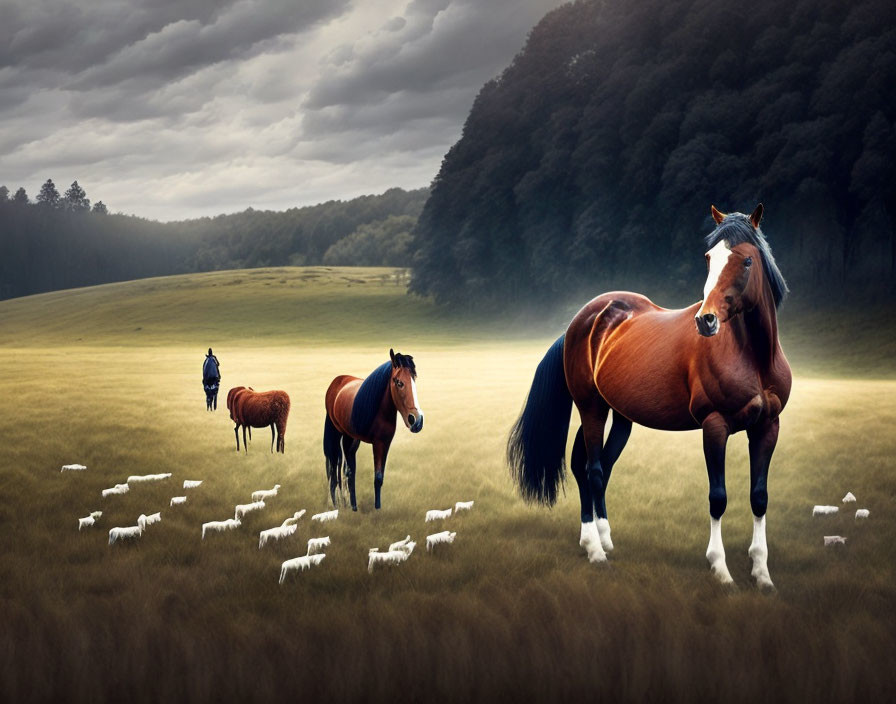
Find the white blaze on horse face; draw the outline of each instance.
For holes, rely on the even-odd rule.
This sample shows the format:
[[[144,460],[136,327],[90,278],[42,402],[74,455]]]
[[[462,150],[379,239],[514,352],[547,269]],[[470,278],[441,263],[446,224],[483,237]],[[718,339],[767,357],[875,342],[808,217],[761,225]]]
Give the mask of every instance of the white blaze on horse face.
[[[707,559],[710,563],[711,569],[716,578],[723,584],[732,584],[733,580],[728,570],[725,559],[725,553],[722,539],[720,519],[711,518],[711,531],[710,538],[706,554]]]
[[[732,253],[723,239],[707,252],[709,259],[709,267],[706,281],[704,289],[703,303],[698,311],[697,316],[703,315],[703,309],[709,296],[718,283],[719,278],[727,263]]]
[[[419,416],[423,414],[422,409],[420,408],[415,380],[412,377],[411,381],[411,385],[413,404],[414,408],[419,412]]]

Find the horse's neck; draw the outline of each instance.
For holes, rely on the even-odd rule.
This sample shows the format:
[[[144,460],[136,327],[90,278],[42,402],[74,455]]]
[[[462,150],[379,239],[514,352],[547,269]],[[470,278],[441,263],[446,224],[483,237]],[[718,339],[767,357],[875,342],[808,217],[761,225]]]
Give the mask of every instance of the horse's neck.
[[[397,408],[392,397],[391,388],[387,386],[380,403],[378,414],[386,420],[394,420],[397,412]]]

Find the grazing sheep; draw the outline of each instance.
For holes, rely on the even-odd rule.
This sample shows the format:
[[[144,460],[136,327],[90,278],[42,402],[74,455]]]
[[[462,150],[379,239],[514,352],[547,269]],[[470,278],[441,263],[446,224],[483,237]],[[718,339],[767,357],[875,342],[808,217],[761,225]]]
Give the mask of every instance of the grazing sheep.
[[[190,489],[199,487],[203,483],[202,480],[184,480],[183,485],[183,489]]]
[[[279,484],[275,484],[272,490],[259,490],[252,493],[252,500],[255,501],[263,500],[271,498],[277,496],[280,486]]]
[[[288,572],[310,569],[312,566],[320,564],[327,555],[322,554],[308,555],[291,559],[282,563],[279,583],[282,584],[285,580]]]
[[[235,508],[235,518],[240,519],[248,513],[255,511],[260,510],[265,508],[265,501],[256,501],[251,503],[238,505]]]
[[[867,519],[870,515],[870,511],[867,509],[858,509],[855,514],[855,519]]]
[[[185,504],[187,500],[187,496],[178,496],[176,497],[172,497],[169,505],[172,506]]]
[[[79,531],[84,527],[89,527],[94,525],[96,520],[102,516],[102,511],[94,511],[88,516],[83,518],[79,518]]]
[[[474,501],[460,501],[456,502],[454,509],[455,514],[462,510],[471,510],[474,503]]]
[[[290,536],[294,534],[298,527],[296,523],[288,524],[284,521],[284,525],[261,531],[259,535],[259,550],[271,540],[279,540]],[[287,521],[292,520],[287,518]]]
[[[70,471],[83,471],[87,469],[86,465],[76,464],[69,464],[61,466],[61,472]]]
[[[430,522],[432,521],[445,519],[451,516],[452,512],[451,508],[444,510],[430,510],[426,512],[425,522]]]
[[[441,532],[427,536],[426,543],[427,551],[431,551],[436,544],[445,543],[453,543],[456,536],[456,532],[443,531]]]
[[[161,521],[161,512],[157,512],[148,516],[142,513],[138,520],[138,525],[142,526],[145,531],[145,526],[151,525],[157,523]]]
[[[842,502],[843,503],[855,502],[856,498],[851,492],[847,492],[847,494],[843,497]]]
[[[312,538],[308,540],[307,547],[307,555],[314,555],[320,553],[322,550],[330,545],[330,540],[329,536],[319,538]]]
[[[117,484],[112,488],[102,490],[102,494],[103,498],[112,495],[121,495],[127,493],[129,490],[129,485],[126,483],[122,484]]]
[[[241,526],[241,521],[238,519],[228,519],[221,521],[213,521],[202,524],[202,539],[204,539],[207,532],[222,532],[235,529]]]
[[[171,473],[159,473],[161,474],[137,475],[133,475],[129,476],[127,481],[129,484],[134,483],[141,483],[163,480],[172,477]]]
[[[835,506],[816,505],[813,508],[812,516],[821,515],[828,515],[833,514],[838,512],[839,508]]]
[[[846,544],[847,538],[842,536],[824,536],[824,545],[826,546],[840,544]]]
[[[123,527],[115,527],[109,530],[109,545],[114,544],[117,540],[132,539],[142,536],[143,528],[140,524],[135,526]]]
[[[369,552],[368,557],[368,572],[372,573],[375,565],[396,565],[406,561],[409,557],[411,553],[404,550],[395,550],[386,552]]]
[[[313,515],[311,521],[325,522],[337,519],[338,517],[338,508],[333,510]]]
[[[393,543],[389,546],[388,551],[399,549],[403,549],[407,544],[411,542],[411,536],[409,535],[400,541]]]

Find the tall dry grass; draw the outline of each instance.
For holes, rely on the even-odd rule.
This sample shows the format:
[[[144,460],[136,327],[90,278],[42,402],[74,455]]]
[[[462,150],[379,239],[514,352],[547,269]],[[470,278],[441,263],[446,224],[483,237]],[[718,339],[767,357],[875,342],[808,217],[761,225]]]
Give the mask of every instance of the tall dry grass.
[[[740,590],[730,594],[712,580],[703,555],[708,537],[707,488],[699,435],[636,428],[609,485],[608,501],[616,548],[607,567],[589,565],[577,544],[579,507],[574,482],[555,510],[525,506],[517,497],[503,465],[504,441],[551,337],[454,341],[424,314],[386,334],[389,312],[408,303],[394,293],[367,309],[361,332],[332,344],[307,327],[282,328],[271,342],[243,338],[228,309],[191,318],[190,289],[161,285],[138,295],[157,344],[134,344],[127,332],[137,312],[120,313],[102,289],[82,293],[102,311],[79,310],[77,292],[54,303],[41,296],[17,302],[10,328],[26,332],[29,314],[34,328],[27,344],[0,346],[0,439],[0,698],[10,701],[190,700],[267,701],[295,696],[329,701],[562,700],[580,696],[620,700],[843,701],[892,699],[891,666],[896,641],[894,539],[896,382],[806,378],[795,355],[796,382],[770,475],[769,565],[779,593],[767,598],[752,588],[746,552],[751,530],[745,438],[737,435],[729,444],[729,507],[723,523],[729,565]],[[322,450],[323,393],[332,375],[367,372],[386,358],[388,345],[416,356],[426,427],[419,436],[400,429],[390,455],[380,513],[374,511],[370,448],[359,451],[359,511],[319,527],[303,518],[296,536],[258,550],[258,533],[304,507],[311,513],[327,508]],[[284,455],[270,454],[270,434],[259,429],[248,453],[237,454],[223,402],[226,387],[284,388],[293,398]],[[265,280],[247,275],[239,316],[251,330],[285,319],[303,297],[269,297]],[[233,506],[277,482],[281,493],[235,532],[200,538],[201,522],[232,516]],[[367,574],[366,551],[409,534],[422,544],[405,565]],[[332,536],[323,565],[277,584],[280,562],[303,553],[309,536]],[[207,413],[199,378],[202,353],[212,343],[221,360],[224,383],[218,413]],[[317,309],[326,336],[341,334],[329,306],[351,316],[355,294],[329,280],[334,300],[298,314],[310,326]],[[164,518],[133,545],[107,546],[107,530],[160,509]],[[837,502],[850,489],[872,516],[858,525],[848,514],[812,519],[812,504]],[[128,495],[102,499],[99,491],[133,474],[172,472],[171,480],[134,487]],[[425,510],[475,498],[474,510],[437,525],[423,523]],[[449,527],[459,533],[455,543],[428,555],[422,545],[425,534]],[[96,528],[78,533],[76,519],[97,508],[105,511]],[[847,535],[846,547],[823,548],[822,535]],[[78,461],[90,467],[85,473],[60,474],[61,464]],[[124,311],[133,304],[126,285],[116,290]],[[168,508],[169,496],[188,493],[187,505]],[[197,490],[181,490],[184,478],[205,480]],[[183,313],[165,329],[166,310]]]

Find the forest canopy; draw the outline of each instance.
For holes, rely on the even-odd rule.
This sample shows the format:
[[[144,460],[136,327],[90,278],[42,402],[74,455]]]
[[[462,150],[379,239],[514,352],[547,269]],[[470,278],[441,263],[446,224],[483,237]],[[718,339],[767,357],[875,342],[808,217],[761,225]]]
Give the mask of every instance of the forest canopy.
[[[456,306],[549,303],[564,295],[623,287],[688,293],[696,301],[703,276],[702,236],[712,229],[710,203],[725,211],[750,212],[761,200],[765,205],[764,229],[794,292],[892,289],[896,264],[894,221],[896,202],[896,99],[896,5],[890,0],[802,0],[792,3],[727,0],[600,0],[571,3],[548,14],[531,32],[526,45],[500,77],[484,85],[476,99],[459,140],[446,155],[414,233],[413,291]]]

